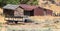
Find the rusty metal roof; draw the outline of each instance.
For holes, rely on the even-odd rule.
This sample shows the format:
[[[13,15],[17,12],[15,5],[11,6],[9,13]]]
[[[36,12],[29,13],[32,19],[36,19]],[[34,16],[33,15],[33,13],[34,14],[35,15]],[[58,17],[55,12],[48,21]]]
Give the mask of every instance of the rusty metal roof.
[[[38,7],[36,6],[24,4],[20,4],[20,7],[27,11],[30,11]]]

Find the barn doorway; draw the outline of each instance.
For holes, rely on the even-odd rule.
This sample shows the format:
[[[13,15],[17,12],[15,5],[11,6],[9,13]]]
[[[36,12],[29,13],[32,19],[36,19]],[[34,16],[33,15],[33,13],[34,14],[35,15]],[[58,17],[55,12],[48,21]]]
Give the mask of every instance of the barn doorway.
[[[45,8],[44,10],[44,16],[48,15],[47,14],[47,10]]]
[[[29,11],[25,10],[24,11],[24,15],[30,16],[34,16],[34,10]]]
[[[14,10],[12,10],[4,9],[3,14],[4,12],[5,16],[14,16]]]

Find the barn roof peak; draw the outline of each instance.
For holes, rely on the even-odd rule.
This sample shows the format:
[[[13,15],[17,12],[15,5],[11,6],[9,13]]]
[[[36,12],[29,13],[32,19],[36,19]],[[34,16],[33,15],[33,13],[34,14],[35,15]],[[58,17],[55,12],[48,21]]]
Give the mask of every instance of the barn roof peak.
[[[2,8],[6,9],[10,9],[14,10],[18,7],[20,6],[18,5],[8,4]]]

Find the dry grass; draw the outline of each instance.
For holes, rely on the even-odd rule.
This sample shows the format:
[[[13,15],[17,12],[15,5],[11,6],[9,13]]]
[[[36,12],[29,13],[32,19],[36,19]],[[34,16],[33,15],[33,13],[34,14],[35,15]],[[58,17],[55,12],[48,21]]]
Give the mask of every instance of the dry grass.
[[[4,23],[5,21],[4,20],[4,16],[2,16],[0,15],[0,19],[0,23]],[[1,15],[3,12],[3,11],[0,7],[0,13]]]

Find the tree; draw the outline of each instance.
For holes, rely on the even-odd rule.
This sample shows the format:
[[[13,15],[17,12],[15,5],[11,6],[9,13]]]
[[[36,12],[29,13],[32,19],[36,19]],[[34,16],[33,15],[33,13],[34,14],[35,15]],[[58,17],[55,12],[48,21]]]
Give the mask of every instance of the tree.
[[[0,0],[0,6],[2,6],[6,5],[6,1],[8,0]]]
[[[20,0],[20,4],[25,4],[34,5],[38,5],[38,1],[36,0]]]
[[[0,6],[3,6],[7,4],[25,4],[34,5],[38,5],[38,1],[36,0],[0,0]]]
[[[20,0],[20,4],[25,4],[30,0]]]
[[[7,2],[6,0],[7,4],[19,4],[20,2],[19,1],[21,0],[7,0]]]
[[[20,0],[0,0],[0,6],[3,6],[7,4],[19,4],[20,2]]]

